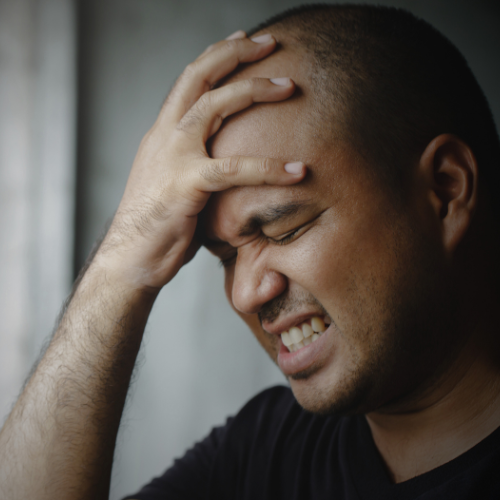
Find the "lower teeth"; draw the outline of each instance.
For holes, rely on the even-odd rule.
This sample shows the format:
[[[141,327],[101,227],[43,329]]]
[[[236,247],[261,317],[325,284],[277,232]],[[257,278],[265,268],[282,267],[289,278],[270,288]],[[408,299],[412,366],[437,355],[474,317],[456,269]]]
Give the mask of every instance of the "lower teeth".
[[[322,332],[317,332],[319,333],[314,333],[311,337],[305,338],[301,341],[293,344],[288,347],[289,352],[294,352],[311,343],[318,339],[322,334]]]

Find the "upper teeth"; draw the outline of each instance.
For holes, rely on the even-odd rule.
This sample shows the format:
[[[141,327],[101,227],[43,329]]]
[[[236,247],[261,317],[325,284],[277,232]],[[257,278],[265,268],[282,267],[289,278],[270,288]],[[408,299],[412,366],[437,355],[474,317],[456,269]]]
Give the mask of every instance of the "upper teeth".
[[[327,328],[325,324],[331,324],[331,319],[327,316],[323,319],[314,315],[311,319],[310,324],[305,322],[298,326],[294,326],[288,331],[282,332],[281,337],[283,344],[288,348],[290,352],[293,352],[316,340]]]

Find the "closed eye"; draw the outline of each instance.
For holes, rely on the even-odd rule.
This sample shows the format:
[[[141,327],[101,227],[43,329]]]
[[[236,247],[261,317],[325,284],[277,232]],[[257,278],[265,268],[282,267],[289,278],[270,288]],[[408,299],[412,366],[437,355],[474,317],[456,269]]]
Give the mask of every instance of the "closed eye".
[[[285,245],[290,243],[296,239],[298,235],[307,232],[321,216],[326,210],[325,209],[313,218],[297,228],[282,236],[272,237],[265,234],[261,231],[260,237],[261,241],[266,241],[274,245]],[[219,266],[226,268],[232,266],[236,261],[238,253],[237,248],[233,248],[233,252],[232,252],[226,256],[220,258]]]
[[[266,235],[263,235],[267,241],[269,241],[274,244],[279,245],[285,245],[291,242],[296,238],[299,233],[303,233],[307,231],[313,224],[325,211],[323,211],[311,220],[307,221],[307,222],[281,237],[274,238]]]
[[[270,237],[263,234],[262,233],[262,237],[266,240],[274,244],[279,245],[284,245],[292,241],[297,233],[303,228],[300,227],[280,238],[279,239]],[[230,255],[224,258],[220,258],[219,265],[221,267],[227,268],[235,263],[237,256],[237,248],[236,251]]]
[[[266,240],[274,244],[279,245],[284,245],[292,241],[297,233],[301,230],[303,226],[296,229],[282,237],[278,239],[267,236],[263,234],[262,237]],[[221,258],[219,262],[219,266],[225,268],[233,265],[236,260],[237,256],[237,248],[236,251],[227,257]]]
[[[278,239],[267,236],[266,235],[266,239],[274,244],[280,245],[284,245],[291,242],[297,234],[304,226],[303,226],[296,229],[282,237]]]

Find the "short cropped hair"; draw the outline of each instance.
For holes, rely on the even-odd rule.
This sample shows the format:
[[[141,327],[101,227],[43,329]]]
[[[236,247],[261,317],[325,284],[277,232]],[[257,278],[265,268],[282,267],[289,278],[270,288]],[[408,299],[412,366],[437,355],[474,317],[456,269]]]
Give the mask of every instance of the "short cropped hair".
[[[312,81],[316,111],[322,125],[331,136],[344,138],[371,163],[377,167],[376,175],[381,176],[400,192],[409,172],[431,140],[442,133],[453,133],[470,146],[477,158],[482,183],[492,189],[500,190],[500,143],[492,114],[486,98],[463,56],[449,40],[429,24],[404,10],[390,7],[345,4],[339,5],[316,4],[293,8],[273,17],[252,30],[250,34],[272,27],[272,32],[291,38],[313,56],[313,70]]]

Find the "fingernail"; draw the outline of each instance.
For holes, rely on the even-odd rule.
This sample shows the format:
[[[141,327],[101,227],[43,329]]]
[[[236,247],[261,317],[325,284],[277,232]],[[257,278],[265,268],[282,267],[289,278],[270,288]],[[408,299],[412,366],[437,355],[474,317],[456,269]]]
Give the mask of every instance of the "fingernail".
[[[274,78],[270,79],[271,82],[276,85],[281,86],[286,86],[290,84],[290,78],[284,77],[280,77],[282,78]]]
[[[246,33],[242,30],[239,30],[227,37],[226,38],[225,40],[231,40],[244,38],[246,37]]]
[[[289,162],[291,163],[286,163],[284,166],[285,171],[291,174],[297,174],[301,173],[304,165],[302,162]]]
[[[253,42],[262,44],[263,43],[267,43],[274,39],[272,37],[270,34],[266,34],[255,37],[251,38],[251,39]]]

